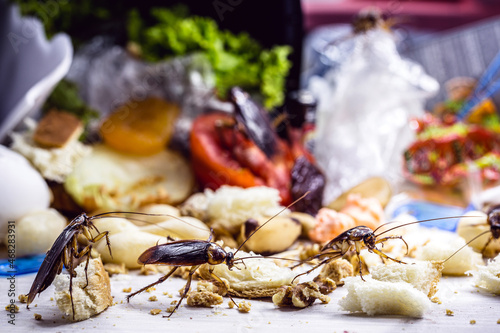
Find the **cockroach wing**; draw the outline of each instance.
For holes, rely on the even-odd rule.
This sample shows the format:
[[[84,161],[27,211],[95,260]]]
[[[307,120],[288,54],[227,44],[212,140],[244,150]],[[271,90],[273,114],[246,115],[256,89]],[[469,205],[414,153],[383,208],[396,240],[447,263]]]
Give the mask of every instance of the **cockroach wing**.
[[[233,87],[230,91],[230,98],[235,108],[235,116],[239,123],[243,124],[246,130],[247,134],[252,140],[266,155],[269,158],[275,154],[277,137],[275,131],[272,127],[271,122],[268,115],[264,109],[251,99],[249,95],[241,89],[237,87]]]
[[[138,262],[140,264],[159,264],[175,266],[191,266],[203,264],[208,262],[208,249],[212,243],[201,240],[181,240],[152,247],[148,249],[139,257]]]
[[[28,294],[27,304],[29,305],[34,299],[36,295],[44,291],[47,287],[51,285],[58,272],[63,259],[63,252],[72,239],[78,231],[78,226],[72,223],[67,226],[61,233],[51,247],[40,267],[33,283]]]

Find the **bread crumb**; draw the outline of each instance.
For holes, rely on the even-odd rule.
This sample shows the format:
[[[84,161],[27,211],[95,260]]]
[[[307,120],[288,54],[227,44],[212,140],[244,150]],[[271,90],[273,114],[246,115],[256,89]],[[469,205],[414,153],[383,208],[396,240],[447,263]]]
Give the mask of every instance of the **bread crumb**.
[[[50,301],[54,301],[54,298],[52,297],[51,296]]]
[[[34,316],[35,320],[41,320],[42,319],[42,315],[40,314],[34,313]]]
[[[153,302],[156,301],[157,301],[157,296],[156,296],[152,295],[154,296],[149,297],[149,301]]]
[[[228,303],[228,307],[231,309],[233,309],[235,305],[233,301],[231,299]]]
[[[175,310],[175,306],[170,306],[172,307],[167,308],[167,312],[171,313]]]
[[[128,270],[125,265],[125,263],[117,264],[111,263],[107,263],[103,265],[105,270],[110,276],[118,274],[128,274]]]
[[[171,298],[174,296],[170,293],[165,291],[164,293],[163,291],[163,295],[165,295],[170,298]]]
[[[223,280],[224,285],[217,282],[201,280],[197,284],[196,290],[188,293],[187,298],[187,304],[190,306],[196,306],[209,307],[223,303],[223,296],[227,295],[228,285],[227,281]]]
[[[151,315],[157,315],[162,311],[159,309],[151,309],[150,312]]]
[[[328,278],[335,282],[335,286],[341,286],[345,283],[342,280],[346,277],[354,275],[354,269],[352,264],[348,261],[344,259],[339,259],[330,262],[324,266],[319,274],[313,281],[317,283],[319,281],[323,281]]]
[[[132,288],[130,287],[126,288],[122,288],[124,289],[122,291],[126,293],[127,293],[131,292]]]
[[[446,309],[446,315],[449,316],[454,316],[454,312],[452,310]]]
[[[238,310],[241,312],[248,313],[251,309],[251,303],[249,302],[243,301],[238,304]]]
[[[472,325],[476,324],[476,321],[474,320],[470,320],[470,324]]]
[[[178,301],[177,300],[173,300],[173,302],[172,300],[170,304],[172,305],[176,305]]]
[[[28,299],[27,295],[23,294],[20,294],[18,297],[18,298],[21,303],[27,303],[27,297]]]
[[[158,273],[158,270],[156,265],[142,265],[140,269],[140,273],[138,274],[145,275],[153,275]]]
[[[151,293],[151,292],[156,290],[156,288],[155,287],[151,287],[145,290],[145,291],[149,293]]]
[[[497,324],[500,324],[500,319],[498,319],[497,322]]]
[[[438,304],[442,304],[442,301],[436,296],[431,298],[431,302]]]
[[[18,313],[19,311],[19,307],[16,305],[12,303],[8,305],[5,308],[6,311]]]

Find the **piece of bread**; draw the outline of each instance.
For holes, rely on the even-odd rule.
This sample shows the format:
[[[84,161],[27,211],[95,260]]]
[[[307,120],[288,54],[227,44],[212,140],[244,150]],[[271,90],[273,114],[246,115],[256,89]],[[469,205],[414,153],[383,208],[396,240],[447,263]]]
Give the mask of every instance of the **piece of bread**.
[[[397,282],[381,281],[375,280],[368,276],[362,281],[359,277],[348,277],[344,279],[348,293],[346,297],[342,298],[339,302],[341,309],[350,312],[363,312],[370,316],[379,315],[395,315],[415,317],[422,317],[429,307],[431,302],[424,293],[416,289],[408,283],[404,282]]]
[[[439,261],[416,261],[418,262],[407,264],[392,263],[387,265],[379,265],[372,268],[371,271],[372,278],[379,281],[398,282],[405,282],[411,284],[416,289],[422,292],[430,298],[437,292],[437,285],[440,279],[444,264]]]
[[[468,242],[483,232],[490,230],[490,226],[487,222],[487,215],[480,211],[470,211],[463,216],[459,221],[457,228],[457,233]],[[485,233],[485,234],[477,238],[468,245],[478,252],[482,252],[483,257],[488,258],[492,258],[500,253],[500,239],[492,239],[486,248],[485,247],[492,233]]]
[[[270,217],[281,211],[285,207],[280,206],[280,198],[279,191],[273,188],[262,186],[243,188],[225,185],[219,188],[217,191],[210,195],[207,207],[207,217],[211,224],[220,226],[228,230],[231,234],[235,234],[240,231],[241,225],[250,218]],[[290,214],[288,210],[279,215],[284,216]]]
[[[474,282],[476,286],[480,288],[490,292],[494,294],[500,295],[500,255],[491,260],[490,260],[486,266],[479,266],[477,271],[473,271],[467,272],[474,276]]]
[[[187,303],[189,306],[204,307],[211,307],[214,305],[218,305],[223,303],[223,297],[226,293],[226,286],[222,287],[216,286],[213,282],[209,281],[205,281],[201,280],[197,284],[196,290],[190,291],[187,296]]]
[[[64,314],[70,316],[67,318],[77,321],[85,320],[100,313],[112,305],[113,299],[111,295],[110,282],[108,273],[105,271],[100,258],[96,259],[90,259],[87,272],[88,280],[88,286],[84,269],[85,269],[86,260],[75,268],[76,274],[72,281],[72,294],[75,313],[73,317],[72,304],[69,289],[70,278],[68,274],[61,274],[57,275],[54,281],[56,303],[58,307]]]
[[[464,239],[459,236],[455,233],[438,230],[430,230],[426,232],[428,238],[426,242],[419,247],[415,253],[415,258],[419,260],[435,261],[446,260],[442,273],[444,275],[448,275],[459,276],[464,275],[467,271],[475,269],[477,265],[484,265],[481,254],[476,252],[469,246],[462,247],[466,244]]]
[[[214,274],[220,278],[227,280],[229,283],[228,293],[232,296],[250,298],[272,297],[281,286],[291,284],[292,281],[296,274],[289,268],[283,267],[279,267],[272,259],[260,258],[244,259],[244,265],[240,263],[230,271],[227,265],[221,264],[212,266],[207,264],[202,265],[199,270],[200,276],[204,279],[212,279],[209,269],[212,269]],[[258,256],[252,253],[247,253],[243,251],[239,251],[236,257]],[[232,249],[226,248],[226,252]]]
[[[366,281],[361,280],[360,276],[352,277],[348,277],[344,279],[345,285],[348,291],[348,295],[339,301],[339,305],[343,310],[351,312],[363,312],[369,315],[397,315],[415,317],[422,317],[431,304],[429,299],[437,290],[437,284],[441,275],[442,264],[429,262],[417,262],[413,264],[401,264],[395,263],[387,265],[381,265],[377,266],[372,269],[372,275],[364,277]]]

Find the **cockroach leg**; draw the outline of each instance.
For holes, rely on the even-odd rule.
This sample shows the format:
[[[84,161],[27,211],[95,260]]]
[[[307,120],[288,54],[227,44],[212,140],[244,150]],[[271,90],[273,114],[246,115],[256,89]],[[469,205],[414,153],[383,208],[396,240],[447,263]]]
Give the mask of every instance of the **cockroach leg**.
[[[178,309],[181,304],[182,301],[186,296],[190,288],[192,277],[195,272],[200,266],[201,265],[191,266],[187,280],[187,282],[185,286],[184,291],[179,301],[175,307],[170,313],[168,316],[162,316],[164,317],[168,317],[168,318]]]
[[[177,266],[173,268],[172,269],[172,270],[167,274],[155,282],[150,284],[131,294],[127,295],[126,300],[127,298],[127,302],[129,302],[130,298],[148,289],[149,288],[165,281],[180,267]]]
[[[294,280],[303,275],[307,275],[321,266],[326,264],[334,260],[339,258],[340,256],[337,251],[327,252],[326,254],[336,254],[338,255],[336,256],[329,257],[323,260],[319,263],[307,271],[302,273],[295,276],[291,283],[293,284]],[[319,254],[305,261],[304,262],[319,258]],[[302,265],[302,263],[299,263],[299,264],[292,267],[292,269],[298,266]],[[325,254],[326,253],[322,253],[321,256],[324,256]]]
[[[225,293],[231,300],[236,307],[238,307],[237,303],[236,303],[232,297],[228,292],[227,288],[225,284],[220,277],[219,277],[214,273],[212,268],[210,268],[209,271],[210,275],[217,281],[221,284],[226,291],[226,293]]]
[[[384,242],[391,239],[401,239],[404,243],[407,249],[406,253],[407,255],[409,251],[409,247],[407,243],[402,236],[388,236],[377,240],[375,243],[376,244],[382,243],[382,247]],[[392,258],[386,257],[390,259]]]

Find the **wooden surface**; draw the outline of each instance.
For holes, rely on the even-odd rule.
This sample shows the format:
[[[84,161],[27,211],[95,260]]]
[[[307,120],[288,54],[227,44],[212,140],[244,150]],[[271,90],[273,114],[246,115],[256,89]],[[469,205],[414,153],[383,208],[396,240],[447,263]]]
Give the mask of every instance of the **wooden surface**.
[[[65,318],[51,299],[55,296],[53,285],[37,297],[28,311],[23,303],[15,302],[21,308],[15,317],[15,326],[8,324],[8,311],[1,317],[0,332],[84,332],[90,329],[94,332],[217,332],[282,332],[286,331],[295,332],[427,332],[500,332],[500,297],[483,292],[474,287],[471,277],[445,277],[440,282],[438,296],[443,304],[433,304],[423,318],[412,318],[392,316],[381,316],[371,317],[360,314],[349,314],[339,309],[338,302],[348,291],[344,288],[339,288],[330,294],[331,300],[329,304],[322,304],[318,301],[310,307],[301,310],[277,308],[270,300],[250,300],[252,310],[248,313],[242,313],[228,307],[229,298],[225,298],[222,305],[211,308],[194,308],[183,305],[170,319],[162,317],[172,301],[178,298],[178,291],[186,281],[179,278],[173,278],[157,286],[155,291],[138,295],[127,305],[123,289],[131,287],[133,291],[158,279],[161,275],[140,276],[133,272],[128,275],[115,275],[112,279],[112,291],[116,304],[99,315],[85,321],[74,323]],[[16,277],[16,302],[19,293],[27,293],[35,275],[30,274]],[[2,308],[9,304],[8,290],[10,284],[6,277],[0,279],[1,300]],[[149,313],[154,307],[163,310],[159,315],[154,316]],[[38,321],[33,318],[35,313],[42,314],[42,320]],[[147,299],[153,295],[157,296],[158,302],[151,302]],[[446,309],[453,311],[453,316],[446,316]],[[173,294],[172,298],[165,296],[163,292]],[[475,320],[476,324],[471,324],[470,320]]]

